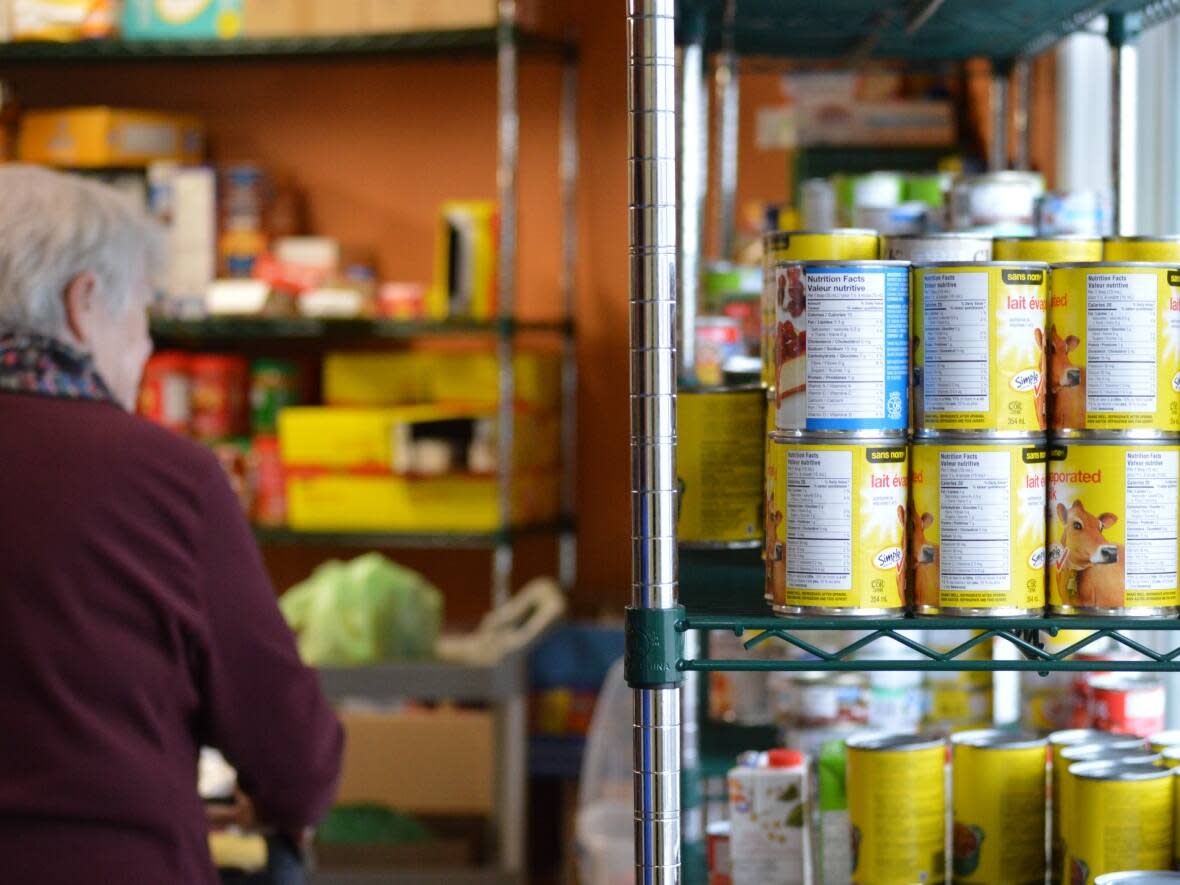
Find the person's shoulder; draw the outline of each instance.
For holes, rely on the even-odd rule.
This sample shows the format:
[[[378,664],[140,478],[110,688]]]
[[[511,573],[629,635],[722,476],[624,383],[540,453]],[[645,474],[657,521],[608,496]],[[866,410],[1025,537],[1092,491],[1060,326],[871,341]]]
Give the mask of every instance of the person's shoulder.
[[[158,464],[193,476],[202,475],[216,465],[216,457],[207,447],[139,415],[126,412],[112,407],[103,418],[108,430],[107,440],[112,447],[127,454],[140,464]]]

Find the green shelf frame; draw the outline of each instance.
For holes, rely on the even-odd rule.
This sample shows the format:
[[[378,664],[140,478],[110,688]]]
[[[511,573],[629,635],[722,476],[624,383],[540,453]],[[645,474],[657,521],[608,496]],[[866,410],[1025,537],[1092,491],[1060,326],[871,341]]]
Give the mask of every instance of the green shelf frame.
[[[460,54],[493,55],[498,47],[498,27],[372,34],[293,37],[241,38],[226,40],[163,40],[139,41],[116,39],[64,43],[42,42],[16,42],[0,44],[0,65],[13,63],[128,62],[178,62],[200,60],[222,61],[280,59],[290,60],[371,57],[448,57]],[[573,43],[534,34],[519,27],[508,30],[522,50],[565,57],[577,55]]]
[[[743,0],[737,4],[731,28],[727,28],[726,14],[727,0],[683,0],[678,39],[683,42],[703,28],[706,49],[722,49],[729,40],[739,56],[826,60],[867,56],[919,62],[938,62],[980,57],[1003,61],[1039,54],[1101,13],[1112,12],[1126,15],[1135,30],[1157,24],[1180,10],[1177,0],[990,0],[951,0],[908,3],[871,0]]]
[[[337,548],[489,550],[508,545],[523,537],[552,535],[573,531],[574,525],[572,518],[485,532],[403,532],[327,531],[305,531],[282,528],[254,527],[254,536],[263,547],[333,547]]]

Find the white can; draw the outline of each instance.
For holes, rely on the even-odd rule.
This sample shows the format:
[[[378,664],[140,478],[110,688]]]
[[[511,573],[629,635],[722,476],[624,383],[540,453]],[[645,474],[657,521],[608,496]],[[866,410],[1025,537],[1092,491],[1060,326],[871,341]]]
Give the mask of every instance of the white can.
[[[854,207],[852,217],[855,227],[876,229],[881,235],[911,235],[923,233],[928,227],[929,206],[919,202],[908,202],[895,206],[886,207],[866,206]]]
[[[917,263],[937,261],[991,261],[993,251],[993,238],[987,234],[958,232],[911,235],[882,236],[882,257],[891,260],[905,260]]]
[[[801,183],[801,227],[806,230],[827,230],[837,227],[838,221],[836,190],[830,180],[824,178],[810,178]]]
[[[1041,174],[1021,171],[1002,171],[960,178],[952,188],[949,206],[949,215],[952,228],[958,230],[990,231],[998,235],[1032,235],[1035,231],[1035,214],[1037,198],[1044,192],[1044,180]]]

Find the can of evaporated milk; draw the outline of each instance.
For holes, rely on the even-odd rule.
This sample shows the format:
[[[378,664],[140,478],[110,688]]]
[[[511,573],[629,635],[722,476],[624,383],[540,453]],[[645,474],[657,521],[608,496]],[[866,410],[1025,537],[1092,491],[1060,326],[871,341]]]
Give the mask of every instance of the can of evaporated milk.
[[[946,232],[909,235],[882,236],[882,258],[915,262],[952,261],[990,261],[994,252],[991,235],[960,232]]]
[[[1045,840],[1046,738],[991,729],[961,732],[952,736],[952,881],[969,885],[1041,885],[1046,861]]]
[[[1103,242],[1100,237],[1078,236],[1038,236],[1034,237],[999,237],[995,239],[993,253],[995,260],[1008,261],[1043,261],[1051,264],[1065,262],[1101,261],[1103,251]]]
[[[878,616],[899,613],[905,606],[905,528],[908,474],[907,447],[902,439],[885,438],[838,441],[799,432],[775,432],[772,439],[768,468],[775,476],[774,506],[778,509],[767,522],[775,525],[782,558],[769,561],[774,612],[786,615]]]
[[[764,403],[765,427],[761,436],[763,447],[764,481],[762,513],[763,519],[762,557],[764,564],[764,598],[769,605],[774,603],[773,587],[776,576],[780,578],[778,586],[782,586],[781,577],[785,563],[785,553],[779,535],[778,526],[782,519],[781,509],[776,501],[778,474],[778,468],[772,460],[773,434],[775,417],[771,401],[772,392],[766,389]]]
[[[852,838],[852,884],[857,885],[938,885],[945,882],[946,850],[945,739],[927,735],[892,733],[871,733],[848,738],[846,762],[848,801]]]
[[[1149,871],[1131,871],[1111,873],[1098,876],[1095,880],[1095,885],[1177,885],[1180,881],[1180,872],[1161,871],[1153,870]]]
[[[1102,260],[1110,262],[1155,262],[1180,263],[1180,234],[1166,236],[1113,236],[1105,238]]]
[[[1167,264],[1103,262],[1059,264],[1051,270],[1048,348],[1050,400],[1050,426],[1058,436],[1076,436],[1082,431],[1116,430],[1147,437],[1180,432],[1180,268]]]
[[[1168,730],[1157,732],[1148,736],[1148,745],[1156,752],[1163,753],[1167,750],[1174,747],[1180,747],[1180,730]]]
[[[767,232],[763,238],[763,283],[761,303],[762,354],[762,380],[764,386],[773,388],[775,381],[776,304],[778,300],[776,268],[781,261],[854,260],[875,260],[879,254],[879,239],[876,231],[847,228],[837,228],[829,230],[777,231]]]
[[[919,615],[995,616],[1038,616],[1044,608],[1045,523],[1044,519],[1047,446],[1043,441],[997,439],[984,442],[950,438],[916,440],[911,447],[911,492],[909,550],[911,595]]]
[[[1144,737],[1160,731],[1164,724],[1165,691],[1162,681],[1147,674],[1107,673],[1093,678],[1091,682],[1090,717],[1092,726],[1101,730]]]
[[[1046,432],[1045,341],[1048,266],[1042,263],[937,263],[915,266],[913,273],[913,328],[912,332],[915,434],[949,430],[1009,436],[1041,436]]]
[[[1049,453],[1049,537],[1048,602],[1051,611],[1058,614],[1092,614],[1134,616],[1174,616],[1180,603],[1180,583],[1177,578],[1180,470],[1180,444],[1126,440],[1071,440],[1054,442]]]
[[[1069,766],[1077,762],[1104,758],[1110,761],[1152,758],[1142,740],[1129,736],[1116,735],[1091,729],[1069,729],[1052,733],[1049,738],[1051,762],[1051,800],[1049,805],[1050,823],[1050,878],[1053,885],[1060,883],[1063,866],[1064,846],[1061,823],[1061,810],[1064,804],[1060,794],[1068,773]]]
[[[909,291],[909,262],[884,261],[825,261],[821,262],[783,262],[776,268],[775,405],[778,429],[871,436],[904,436],[908,426],[909,351],[908,344]]]
[[[1070,766],[1067,797],[1072,796],[1063,823],[1066,855],[1062,868],[1063,880],[1072,885],[1094,885],[1097,876],[1125,870],[1166,869],[1171,865],[1174,822],[1174,774],[1173,770],[1132,763],[1083,762]]]
[[[680,543],[686,546],[713,548],[756,547],[761,540],[763,429],[765,425],[765,395],[760,386],[737,388],[712,388],[682,391],[678,394],[677,486],[678,490],[677,533]]]

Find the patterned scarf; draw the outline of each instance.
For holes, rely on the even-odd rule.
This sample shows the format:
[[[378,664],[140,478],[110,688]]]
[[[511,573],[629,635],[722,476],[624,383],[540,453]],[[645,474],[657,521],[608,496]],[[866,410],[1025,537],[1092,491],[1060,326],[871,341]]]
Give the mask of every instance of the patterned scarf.
[[[14,392],[58,398],[116,403],[115,399],[96,369],[91,357],[58,340],[43,336],[12,333],[0,334],[0,391]]]

